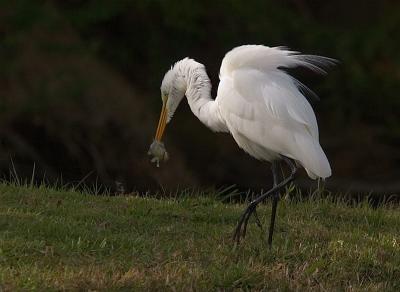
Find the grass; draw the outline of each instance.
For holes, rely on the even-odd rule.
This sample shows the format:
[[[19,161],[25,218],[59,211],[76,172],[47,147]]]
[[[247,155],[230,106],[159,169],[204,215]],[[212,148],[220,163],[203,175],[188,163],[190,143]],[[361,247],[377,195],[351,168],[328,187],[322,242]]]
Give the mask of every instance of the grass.
[[[251,220],[246,240],[239,246],[233,246],[231,239],[232,231],[245,205],[241,204],[224,204],[211,197],[195,195],[171,199],[158,199],[133,196],[96,196],[70,191],[0,184],[0,290],[141,290],[231,290],[235,288],[246,290],[276,289],[281,290],[369,290],[400,291],[400,210],[390,206],[372,209],[365,203],[353,207],[327,199],[315,199],[298,202],[282,201],[279,207],[277,225],[273,248],[269,250],[265,241],[265,233],[261,234],[255,222]],[[270,214],[270,204],[266,203],[258,212],[263,222],[267,222]]]

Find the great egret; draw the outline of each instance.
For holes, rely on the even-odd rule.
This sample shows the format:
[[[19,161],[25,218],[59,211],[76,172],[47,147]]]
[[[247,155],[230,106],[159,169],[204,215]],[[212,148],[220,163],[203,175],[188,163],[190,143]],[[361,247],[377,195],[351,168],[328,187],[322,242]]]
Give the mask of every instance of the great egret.
[[[280,47],[269,47],[261,45],[244,45],[233,49],[224,56],[220,70],[220,82],[216,99],[211,99],[211,83],[204,66],[189,57],[179,61],[165,74],[161,86],[162,108],[155,139],[150,152],[154,154],[156,159],[164,157],[165,149],[161,141],[167,123],[169,123],[182,99],[186,95],[190,108],[199,120],[215,132],[226,132],[231,134],[239,147],[257,159],[272,162],[274,187],[251,202],[240,218],[234,233],[234,240],[238,241],[245,236],[248,221],[252,213],[256,214],[257,205],[273,193],[273,201],[268,241],[271,247],[275,221],[275,216],[279,198],[279,191],[294,179],[297,168],[302,165],[311,179],[330,177],[331,173],[330,164],[319,143],[318,128],[316,118],[312,108],[303,94],[306,91],[312,92],[300,82],[281,69],[299,66],[303,66],[320,73],[324,73],[323,66],[334,64],[335,60],[321,56],[305,55]],[[281,160],[290,166],[291,174],[279,182],[277,169]]]

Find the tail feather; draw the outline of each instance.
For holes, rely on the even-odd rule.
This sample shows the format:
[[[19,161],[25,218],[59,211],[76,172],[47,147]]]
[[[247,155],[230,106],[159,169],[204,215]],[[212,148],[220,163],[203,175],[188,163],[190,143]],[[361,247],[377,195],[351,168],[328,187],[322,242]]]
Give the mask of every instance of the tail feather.
[[[310,178],[314,179],[318,178],[325,178],[330,177],[332,173],[330,165],[328,160],[322,148],[318,142],[310,137],[302,135],[295,135],[296,143],[296,149],[293,149],[295,154],[295,158],[305,169]]]

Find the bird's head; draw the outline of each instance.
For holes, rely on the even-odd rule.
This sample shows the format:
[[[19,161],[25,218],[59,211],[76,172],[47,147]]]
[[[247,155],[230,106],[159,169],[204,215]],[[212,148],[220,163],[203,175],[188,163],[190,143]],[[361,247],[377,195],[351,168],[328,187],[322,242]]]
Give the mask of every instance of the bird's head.
[[[184,74],[181,69],[182,63],[187,59],[185,59],[176,63],[165,75],[162,82],[161,86],[161,90],[162,108],[158,125],[155,137],[155,140],[161,141],[166,125],[171,119],[179,104],[183,98],[187,89],[187,85]]]

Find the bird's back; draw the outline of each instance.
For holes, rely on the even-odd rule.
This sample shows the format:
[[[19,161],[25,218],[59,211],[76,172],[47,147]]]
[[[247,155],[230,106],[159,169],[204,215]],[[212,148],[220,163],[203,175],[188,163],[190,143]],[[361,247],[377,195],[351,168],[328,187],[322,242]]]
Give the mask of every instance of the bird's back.
[[[320,177],[324,178],[331,175],[331,169],[328,161],[319,143],[317,122],[312,108],[300,90],[304,86],[285,72],[277,68],[286,67],[305,66],[319,72],[324,72],[321,66],[332,63],[332,59],[317,56],[303,55],[280,48],[271,48],[263,46],[243,46],[234,49],[227,54],[223,60],[220,72],[220,83],[216,100],[222,117],[239,146],[257,159],[272,161],[282,155],[295,159],[303,166],[312,178]]]

